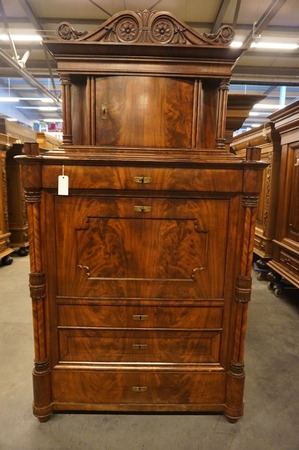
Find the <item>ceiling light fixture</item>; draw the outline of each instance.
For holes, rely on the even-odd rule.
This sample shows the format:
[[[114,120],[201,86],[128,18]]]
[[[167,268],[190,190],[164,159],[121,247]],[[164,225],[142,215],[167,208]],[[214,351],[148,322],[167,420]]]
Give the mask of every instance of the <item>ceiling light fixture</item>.
[[[56,111],[60,108],[47,106],[43,107],[42,105],[42,107],[38,107],[38,110],[43,111]]]
[[[62,123],[63,121],[63,119],[59,119],[55,118],[56,119],[50,118],[52,119],[42,119],[43,122],[56,123]]]
[[[238,48],[242,47],[243,43],[240,41],[233,41],[230,45],[230,47],[234,48]]]
[[[0,101],[3,102],[19,102],[19,98],[15,97],[0,97]]]
[[[249,47],[254,48],[260,49],[277,50],[294,50],[299,48],[299,45],[297,44],[278,43],[262,42],[252,42],[251,46]]]
[[[264,109],[277,110],[282,108],[282,106],[277,104],[258,103],[253,106],[253,108],[260,109]]]
[[[11,37],[14,42],[19,41],[25,42],[24,41],[30,42],[37,41],[35,42],[40,42],[42,41],[42,37],[38,35],[25,35],[27,34],[21,35],[17,35],[11,34]],[[6,34],[0,34],[0,40],[5,41],[9,41],[9,36]]]

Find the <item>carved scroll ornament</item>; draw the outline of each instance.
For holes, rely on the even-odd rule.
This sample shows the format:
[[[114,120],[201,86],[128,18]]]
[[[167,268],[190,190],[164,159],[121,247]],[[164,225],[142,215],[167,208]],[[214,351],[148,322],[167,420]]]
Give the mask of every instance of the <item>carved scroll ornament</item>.
[[[125,11],[117,14],[109,19],[93,32],[81,31],[76,31],[67,21],[60,24],[57,31],[58,35],[61,40],[76,41],[102,42],[109,43],[143,43],[166,44],[175,44],[219,46],[228,46],[234,38],[234,29],[228,25],[222,26],[216,34],[209,34],[205,33],[201,34],[197,33],[183,22],[179,20],[169,13],[145,10],[138,10],[136,11]]]

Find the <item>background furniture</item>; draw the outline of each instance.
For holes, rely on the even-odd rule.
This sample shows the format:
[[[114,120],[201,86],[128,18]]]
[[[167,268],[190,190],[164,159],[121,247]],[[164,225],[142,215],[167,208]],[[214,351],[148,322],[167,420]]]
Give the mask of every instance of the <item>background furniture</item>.
[[[33,130],[24,126],[9,121],[5,119],[0,119],[0,130],[8,137],[3,139],[12,143],[6,148],[5,169],[6,199],[7,205],[6,205],[8,217],[8,229],[10,233],[10,247],[14,249],[18,248],[18,254],[25,257],[28,253],[29,240],[28,242],[28,226],[24,194],[21,179],[21,169],[15,158],[18,155],[22,155],[23,151],[24,142],[38,142],[43,149],[52,149],[59,146],[62,142],[58,139],[53,137],[47,133],[37,133]]]
[[[276,222],[278,208],[279,179],[281,154],[280,135],[275,129],[273,123],[269,122],[264,125],[242,134],[234,137],[231,146],[232,150],[240,157],[245,157],[247,146],[257,146],[261,148],[261,159],[268,163],[268,167],[264,170],[263,177],[262,190],[259,199],[257,218],[255,230],[254,252],[263,259],[271,259],[273,256],[273,240],[275,236]]]
[[[269,118],[274,124],[281,137],[281,164],[279,184],[278,208],[276,222],[276,228],[274,244],[273,259],[267,263],[273,271],[270,276],[269,281],[280,281],[281,276],[299,289],[299,100],[272,114]]]
[[[18,254],[25,257],[28,253],[29,240],[28,242],[28,225],[26,213],[25,200],[21,180],[21,171],[20,167],[14,158],[17,155],[21,155],[23,150],[23,145],[25,141],[36,141],[36,132],[31,129],[7,120],[8,119],[0,119],[0,128],[1,132],[12,138],[12,144],[8,149],[6,153],[6,180],[8,223],[8,227],[10,234],[10,246],[14,249],[18,248]]]
[[[36,142],[38,142],[40,147],[44,149],[48,149],[49,150],[60,147],[62,143],[63,142],[59,139],[53,136],[48,133],[41,132],[37,132],[36,135]]]
[[[264,99],[266,95],[258,94],[233,94],[229,93],[228,98],[227,108],[226,123],[226,130],[225,134],[227,149],[230,150],[230,145],[233,140],[233,133],[241,128],[244,122],[248,117],[251,110],[254,105]]]
[[[15,140],[4,134],[0,133],[0,162],[1,166],[0,175],[0,255],[1,263],[5,265],[10,265],[13,261],[12,257],[10,256],[13,252],[13,250],[10,246],[10,238],[11,234],[9,231],[8,215],[7,200],[7,193],[6,170],[6,155],[7,151]]]
[[[19,158],[26,195],[30,237],[30,289],[32,298],[35,336],[34,399],[33,411],[40,421],[47,421],[53,411],[218,411],[234,422],[243,415],[244,349],[247,311],[251,288],[251,267],[256,211],[265,163],[259,161],[260,149],[248,148],[244,160],[227,151],[225,143],[227,93],[232,66],[243,50],[228,48],[234,34],[231,27],[225,26],[215,35],[200,35],[170,14],[151,11],[126,11],[114,16],[91,33],[80,33],[64,22],[59,28],[60,42],[47,42],[46,47],[56,59],[62,83],[64,130],[63,148],[45,152],[35,143],[24,145],[25,156]]]

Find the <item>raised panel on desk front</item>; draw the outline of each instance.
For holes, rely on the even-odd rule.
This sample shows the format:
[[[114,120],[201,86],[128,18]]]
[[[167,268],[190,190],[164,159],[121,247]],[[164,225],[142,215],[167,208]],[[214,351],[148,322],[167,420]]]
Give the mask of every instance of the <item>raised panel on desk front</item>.
[[[192,199],[116,198],[76,197],[55,197],[58,296],[110,298],[141,298],[183,299],[224,298],[224,276],[226,268],[226,251],[228,243],[229,200]]]

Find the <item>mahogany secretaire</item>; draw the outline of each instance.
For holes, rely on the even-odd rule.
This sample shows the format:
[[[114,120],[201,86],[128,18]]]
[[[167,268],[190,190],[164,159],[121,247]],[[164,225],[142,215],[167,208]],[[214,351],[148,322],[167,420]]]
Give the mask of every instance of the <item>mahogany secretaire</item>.
[[[18,158],[22,168],[28,211],[31,269],[30,288],[33,305],[35,348],[33,413],[43,422],[55,411],[183,411],[224,413],[233,423],[243,415],[244,347],[247,311],[251,290],[251,266],[257,204],[265,162],[259,162],[259,149],[249,147],[243,159],[226,151],[225,130],[227,96],[232,67],[243,50],[228,47],[234,34],[230,26],[223,26],[216,35],[200,35],[169,13],[150,11],[126,11],[115,15],[93,32],[78,32],[65,22],[57,29],[61,40],[44,44],[57,62],[62,85],[64,140],[61,149],[44,151],[35,143],[25,145],[25,155]]]

